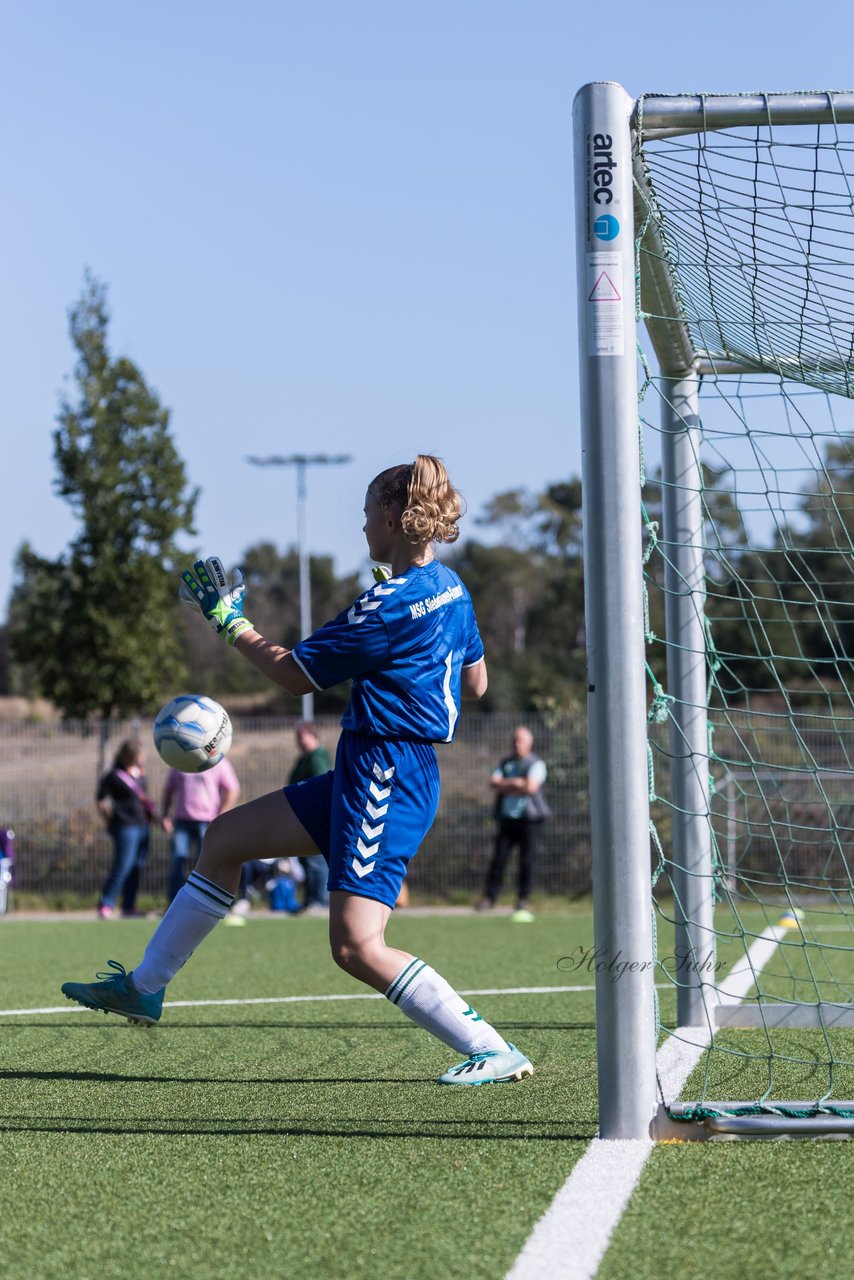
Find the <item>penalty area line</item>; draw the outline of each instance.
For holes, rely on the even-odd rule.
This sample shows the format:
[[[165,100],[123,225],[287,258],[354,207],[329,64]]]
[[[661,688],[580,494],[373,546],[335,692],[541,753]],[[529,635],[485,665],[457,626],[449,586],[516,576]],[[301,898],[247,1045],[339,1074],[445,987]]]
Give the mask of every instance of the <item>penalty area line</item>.
[[[538,1220],[505,1280],[517,1280],[593,1280],[655,1144],[651,1138],[627,1140],[604,1140],[597,1138],[592,1141],[542,1217]],[[675,1102],[690,1074],[714,1036],[714,1027],[678,1027],[656,1053],[657,1074],[664,1097]],[[757,938],[746,955],[717,989],[719,1003],[734,1005],[742,1001],[788,928],[772,925]]]
[[[386,998],[383,994],[376,992],[360,993],[352,993],[271,997],[168,1001],[164,1003],[163,1009],[312,1003],[317,1002],[381,1000]],[[575,985],[571,986],[550,986],[470,989],[459,991],[463,996],[504,995],[539,995],[564,994],[594,991],[594,985]],[[19,1009],[0,1009],[0,1017],[5,1017],[67,1013],[93,1012],[69,1000],[62,1006],[39,1007]]]

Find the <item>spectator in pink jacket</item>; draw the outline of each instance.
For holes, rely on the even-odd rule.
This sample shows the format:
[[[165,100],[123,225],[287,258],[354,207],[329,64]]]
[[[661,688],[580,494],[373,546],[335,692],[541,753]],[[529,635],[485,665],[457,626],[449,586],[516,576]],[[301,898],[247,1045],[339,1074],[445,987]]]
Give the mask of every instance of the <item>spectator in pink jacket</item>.
[[[239,781],[231,763],[225,758],[209,770],[195,774],[183,773],[170,768],[164,786],[161,806],[161,825],[171,836],[171,858],[169,900],[173,899],[183,885],[199,854],[205,831],[214,818],[235,806],[240,793]]]

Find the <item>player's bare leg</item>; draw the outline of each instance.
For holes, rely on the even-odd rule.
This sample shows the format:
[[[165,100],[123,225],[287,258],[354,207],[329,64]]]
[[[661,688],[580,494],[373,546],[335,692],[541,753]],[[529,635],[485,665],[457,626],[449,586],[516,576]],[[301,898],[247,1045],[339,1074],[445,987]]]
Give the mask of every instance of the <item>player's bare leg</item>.
[[[385,941],[385,929],[392,912],[390,907],[376,900],[357,896],[348,892],[338,890],[330,892],[330,942],[334,961],[349,974],[383,994],[400,971],[415,958],[409,953],[388,945]]]
[[[141,962],[129,975],[121,964],[110,962],[116,973],[100,975],[95,983],[64,983],[63,994],[87,1007],[117,1013],[133,1022],[151,1026],[159,1020],[166,986],[204,939],[228,913],[238,887],[241,863],[251,857],[283,857],[319,851],[295,815],[281,790],[236,808],[215,819],[206,832],[200,861],[170,905],[149,943]]]
[[[214,819],[206,831],[201,852],[195,870],[207,879],[233,895],[237,892],[242,863],[249,859],[284,858],[314,854],[320,851],[294,813],[282,789],[239,806]]]
[[[418,958],[385,942],[385,931],[392,909],[382,902],[343,891],[333,891],[330,895],[330,936],[333,958],[342,969],[383,994],[415,1023],[458,1052],[466,1054],[466,1060],[439,1078],[443,1084],[476,1084],[520,1080],[534,1072],[526,1057],[504,1040],[444,978]]]

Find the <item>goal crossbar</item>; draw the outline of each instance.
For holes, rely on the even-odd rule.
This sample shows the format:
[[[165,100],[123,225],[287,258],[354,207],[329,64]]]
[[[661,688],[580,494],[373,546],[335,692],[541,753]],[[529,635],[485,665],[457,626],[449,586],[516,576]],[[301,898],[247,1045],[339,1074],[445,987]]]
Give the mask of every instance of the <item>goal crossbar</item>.
[[[799,93],[648,95],[644,95],[636,102],[631,119],[632,127],[646,139],[653,140],[724,129],[763,126],[788,126],[817,123],[854,123],[854,93],[847,91],[824,91]]]

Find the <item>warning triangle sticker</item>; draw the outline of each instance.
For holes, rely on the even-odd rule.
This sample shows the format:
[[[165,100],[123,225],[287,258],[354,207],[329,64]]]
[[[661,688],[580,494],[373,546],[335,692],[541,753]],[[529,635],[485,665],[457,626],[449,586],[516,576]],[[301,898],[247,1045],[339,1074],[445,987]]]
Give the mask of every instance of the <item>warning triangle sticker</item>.
[[[621,297],[616,287],[606,271],[602,271],[598,276],[587,301],[596,302],[621,302]]]

